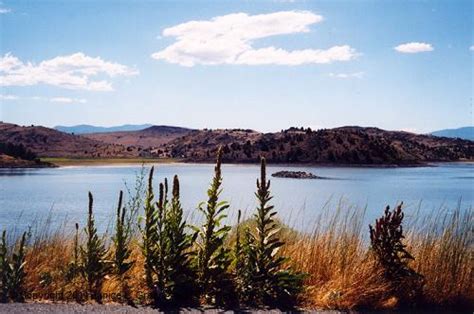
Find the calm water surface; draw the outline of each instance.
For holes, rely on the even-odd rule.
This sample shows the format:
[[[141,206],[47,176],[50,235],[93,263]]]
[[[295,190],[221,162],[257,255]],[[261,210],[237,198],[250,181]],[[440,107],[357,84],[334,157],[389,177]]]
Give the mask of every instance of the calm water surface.
[[[352,207],[367,208],[365,219],[369,222],[380,214],[385,205],[404,201],[408,211],[426,213],[441,207],[455,208],[461,199],[462,208],[470,208],[474,199],[474,164],[440,164],[436,167],[404,168],[348,168],[326,167],[293,167],[271,166],[267,169],[269,174],[282,170],[298,170],[309,171],[318,175],[332,178],[332,180],[306,180],[271,178],[271,189],[274,196],[273,202],[281,218],[300,230],[309,230],[324,206],[335,208],[339,204],[348,211]],[[42,169],[0,170],[0,229],[15,227],[21,229],[52,214],[52,224],[59,224],[65,221],[83,223],[87,212],[87,191],[93,192],[96,219],[102,231],[109,224],[114,213],[119,189],[125,189],[125,182],[132,186],[141,166],[89,166]],[[195,209],[198,203],[206,198],[206,191],[213,173],[213,165],[193,164],[156,164],[155,169],[155,188],[164,177],[171,179],[175,173],[180,176],[182,201],[187,215],[195,221],[200,219]],[[222,198],[231,202],[229,219],[235,220],[237,210],[241,209],[249,215],[255,206],[254,193],[256,180],[260,169],[255,165],[223,165],[224,182]]]

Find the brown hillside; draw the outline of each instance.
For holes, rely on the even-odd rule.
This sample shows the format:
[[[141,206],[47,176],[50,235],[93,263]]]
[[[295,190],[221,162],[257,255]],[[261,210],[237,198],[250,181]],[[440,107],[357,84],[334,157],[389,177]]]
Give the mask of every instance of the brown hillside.
[[[0,123],[0,142],[17,144],[21,144],[29,150],[35,153],[40,157],[74,157],[78,158],[85,157],[132,157],[138,153],[121,145],[107,144],[91,139],[80,136],[64,133],[53,129],[40,126],[19,126],[14,124],[4,123]]]
[[[281,132],[264,134],[251,131],[231,130],[195,131],[173,141],[166,145],[172,156],[181,157],[191,161],[212,161],[217,144],[224,145],[225,160],[236,162],[254,162],[262,155],[272,162],[287,163],[297,162],[306,163],[353,164],[369,165],[374,164],[414,164],[426,162],[470,160],[474,160],[474,142],[466,140],[445,138],[394,131],[387,131],[376,128],[349,127],[319,130],[301,129],[292,128]]]
[[[128,146],[134,146],[143,148],[158,147],[186,134],[192,131],[191,129],[169,126],[154,126],[138,131],[109,132],[85,134],[81,136],[106,143]]]
[[[39,126],[22,127],[14,124],[0,123],[0,142],[10,142],[23,145],[28,149],[42,157],[133,157],[139,156],[150,157],[171,157],[183,159],[187,161],[210,162],[214,159],[215,151],[220,144],[224,147],[224,157],[226,162],[256,162],[259,156],[266,156],[271,163],[319,163],[323,164],[402,165],[418,164],[428,162],[474,160],[474,141],[446,138],[395,131],[387,131],[376,128],[346,127],[313,131],[309,129],[293,128],[275,133],[262,133],[251,130],[233,129],[205,130],[193,130],[175,127],[156,126],[140,131],[90,134],[78,136]]]

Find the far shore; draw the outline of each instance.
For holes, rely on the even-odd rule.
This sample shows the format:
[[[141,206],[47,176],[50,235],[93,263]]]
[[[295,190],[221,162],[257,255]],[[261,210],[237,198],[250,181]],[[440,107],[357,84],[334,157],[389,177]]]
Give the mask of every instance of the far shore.
[[[60,167],[67,166],[82,166],[121,165],[125,165],[129,164],[133,165],[138,164],[175,163],[182,162],[182,160],[170,158],[76,158],[48,157],[46,158],[41,158],[41,161],[51,163]]]
[[[175,158],[73,158],[51,157],[47,157],[45,158],[41,158],[41,161],[53,164],[60,167],[71,166],[99,166],[122,165],[158,164],[169,164],[173,163],[192,164],[213,164],[213,162],[207,161],[186,160]],[[321,163],[269,163],[269,166],[296,167],[339,167],[376,168],[400,168],[423,167],[435,167],[439,164],[443,163],[456,164],[472,164],[474,161],[467,161],[453,161],[449,162],[445,161],[440,161],[413,163],[401,164],[343,164]],[[247,162],[234,162],[224,161],[226,164],[245,165],[257,164],[257,162],[253,163]]]

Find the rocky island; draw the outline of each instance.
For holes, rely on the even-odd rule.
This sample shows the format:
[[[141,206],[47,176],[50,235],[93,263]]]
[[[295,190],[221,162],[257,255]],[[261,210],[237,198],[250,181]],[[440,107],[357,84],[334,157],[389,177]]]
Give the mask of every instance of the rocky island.
[[[309,172],[299,171],[279,171],[272,174],[273,177],[284,178],[304,179],[326,179],[328,178],[317,176]]]

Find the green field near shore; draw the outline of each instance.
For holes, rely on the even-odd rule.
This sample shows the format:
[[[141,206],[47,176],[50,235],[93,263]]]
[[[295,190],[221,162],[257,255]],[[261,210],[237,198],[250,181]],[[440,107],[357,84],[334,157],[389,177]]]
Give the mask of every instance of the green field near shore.
[[[60,166],[88,165],[97,165],[120,164],[132,164],[155,163],[169,163],[178,162],[181,160],[170,158],[108,158],[73,158],[51,157],[46,158],[41,158],[41,161],[51,163]]]

